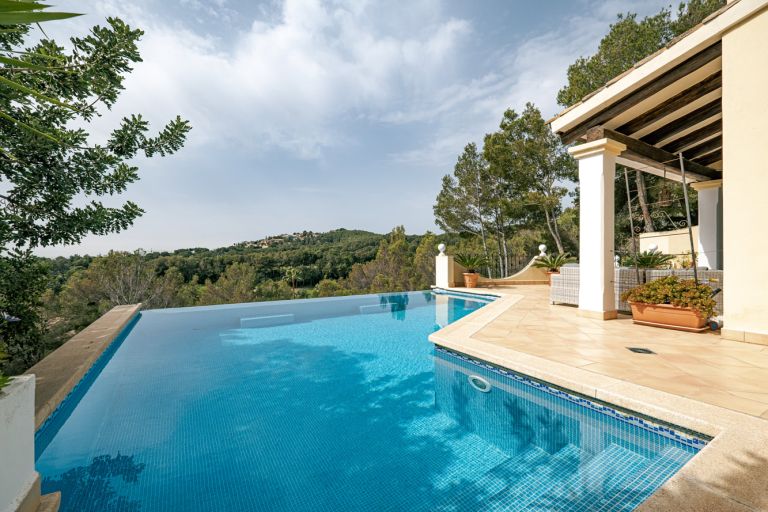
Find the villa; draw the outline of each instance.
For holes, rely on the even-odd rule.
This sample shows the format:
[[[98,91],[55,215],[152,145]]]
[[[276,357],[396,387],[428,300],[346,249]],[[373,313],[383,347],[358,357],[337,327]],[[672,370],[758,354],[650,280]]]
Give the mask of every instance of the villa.
[[[758,227],[768,215],[768,147],[764,123],[768,116],[768,0],[732,0],[702,23],[549,121],[578,163],[580,193],[579,262],[553,281],[535,263],[506,279],[481,279],[479,288],[464,288],[461,268],[442,245],[436,258],[435,287],[430,291],[149,310],[138,304],[117,306],[0,391],[0,512],[69,511],[361,510],[654,511],[768,511],[768,266],[756,260],[768,251],[768,243]],[[688,185],[698,194],[697,265],[721,277],[722,328],[695,333],[634,324],[623,309],[614,242],[614,189],[617,163]],[[564,288],[572,299],[557,298]]]

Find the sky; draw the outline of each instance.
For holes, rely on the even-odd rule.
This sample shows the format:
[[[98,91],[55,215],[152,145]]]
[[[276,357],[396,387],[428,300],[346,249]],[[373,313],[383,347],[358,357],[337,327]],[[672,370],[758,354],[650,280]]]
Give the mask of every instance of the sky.
[[[52,1],[56,9],[88,13],[80,18],[45,24],[46,33],[59,41],[81,34],[113,15],[146,32],[140,44],[143,61],[136,65],[117,104],[89,127],[94,141],[102,141],[127,114],[140,113],[158,130],[178,113],[194,126],[184,148],[174,156],[137,160],[141,178],[123,194],[103,201],[116,206],[131,199],[147,212],[130,228],[118,234],[86,237],[81,244],[39,249],[39,255],[103,254],[111,250],[170,250],[189,247],[219,247],[287,232],[344,228],[386,232],[402,224],[410,234],[436,230],[432,209],[442,176],[449,173],[465,145],[496,129],[506,108],[520,109],[530,100],[548,117],[557,113],[556,94],[566,81],[567,66],[580,56],[592,54],[618,13],[632,11],[645,16],[670,3],[658,0],[481,0],[329,0],[131,0]]]

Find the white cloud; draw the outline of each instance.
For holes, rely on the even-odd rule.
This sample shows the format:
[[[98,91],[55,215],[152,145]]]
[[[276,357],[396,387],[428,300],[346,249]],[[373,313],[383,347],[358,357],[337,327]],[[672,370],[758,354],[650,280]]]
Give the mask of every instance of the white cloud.
[[[140,47],[145,62],[138,64],[126,83],[126,90],[113,113],[97,124],[95,128],[113,126],[115,116],[135,111],[149,113],[150,121],[161,123],[180,111],[194,126],[190,144],[204,144],[222,148],[230,144],[255,150],[278,147],[304,158],[318,157],[323,149],[344,143],[349,135],[339,129],[339,118],[380,117],[403,99],[425,95],[441,82],[453,79],[451,63],[462,40],[471,30],[468,21],[453,19],[436,19],[430,1],[414,12],[424,12],[427,19],[418,20],[419,29],[382,30],[382,3],[348,1],[286,0],[277,19],[254,21],[249,30],[237,36],[232,47],[222,48],[219,40],[207,35],[200,35],[178,25],[159,22],[138,7],[118,9],[127,19],[147,30]],[[114,13],[113,3],[103,10]]]
[[[432,93],[428,101],[422,103],[421,108],[392,112],[384,118],[391,122],[408,123],[418,121],[432,121],[439,127],[421,148],[393,154],[391,158],[400,163],[429,167],[440,166],[448,171],[465,145],[471,141],[481,144],[485,134],[498,128],[503,112],[508,108],[521,110],[528,101],[534,103],[546,118],[555,114],[562,108],[556,102],[557,91],[566,83],[566,69],[577,57],[594,53],[600,40],[616,17],[617,13],[631,11],[644,15],[657,12],[661,6],[659,0],[611,0],[606,2],[585,4],[583,14],[569,19],[552,30],[531,38],[515,46],[498,48],[488,60],[494,68],[481,76],[454,83]]]

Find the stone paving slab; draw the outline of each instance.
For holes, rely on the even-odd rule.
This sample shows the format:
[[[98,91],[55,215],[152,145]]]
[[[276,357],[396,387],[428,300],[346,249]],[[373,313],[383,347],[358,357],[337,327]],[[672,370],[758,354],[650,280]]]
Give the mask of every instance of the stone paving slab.
[[[35,397],[35,429],[39,428],[82,378],[110,344],[139,312],[141,304],[116,306],[43,359],[26,372],[36,376]]]

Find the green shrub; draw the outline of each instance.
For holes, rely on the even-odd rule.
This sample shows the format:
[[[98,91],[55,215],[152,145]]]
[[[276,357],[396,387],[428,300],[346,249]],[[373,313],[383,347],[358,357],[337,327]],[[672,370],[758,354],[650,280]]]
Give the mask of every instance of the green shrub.
[[[483,266],[487,266],[487,259],[482,255],[470,253],[457,253],[454,258],[457,263],[466,269],[467,273],[474,273]]]
[[[648,304],[670,304],[678,307],[691,308],[706,318],[714,317],[716,302],[712,295],[712,290],[709,286],[702,284],[696,284],[694,280],[683,280],[675,276],[669,276],[642,285],[622,294],[622,300],[627,301]]]
[[[562,253],[539,256],[533,265],[538,268],[544,268],[550,272],[558,272],[561,267],[568,263],[576,262],[576,258],[567,253]]]

